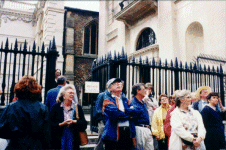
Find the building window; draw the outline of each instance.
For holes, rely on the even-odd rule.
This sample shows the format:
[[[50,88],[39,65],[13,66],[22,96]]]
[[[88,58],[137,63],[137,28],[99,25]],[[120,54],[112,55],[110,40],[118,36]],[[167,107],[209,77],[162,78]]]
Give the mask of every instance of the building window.
[[[96,54],[97,56],[98,46],[98,26],[96,22],[95,21],[93,22],[87,26],[85,27],[84,40],[84,54]]]
[[[150,45],[152,45],[156,43],[156,39],[154,31],[150,28],[145,29],[142,33],[141,33],[137,43],[136,50],[137,50],[141,49]]]

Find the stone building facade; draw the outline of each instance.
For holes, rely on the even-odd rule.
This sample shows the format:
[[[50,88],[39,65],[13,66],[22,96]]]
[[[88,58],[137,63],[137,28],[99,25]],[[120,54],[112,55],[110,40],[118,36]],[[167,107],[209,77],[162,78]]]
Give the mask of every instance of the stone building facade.
[[[99,17],[99,13],[97,12],[78,9],[67,7],[65,7],[65,14],[64,41],[65,73],[68,80],[75,85],[78,95],[80,104],[82,104],[86,106],[90,104],[89,99],[89,94],[84,93],[84,87],[85,81],[89,81],[91,78],[91,72],[92,64],[93,60],[97,58],[98,52],[98,33]]]
[[[136,1],[121,1],[100,1],[99,32],[101,36],[99,36],[99,54],[105,54],[110,51],[121,51],[123,46],[130,59],[134,54],[137,60],[141,54],[141,58],[153,58],[151,57],[160,58],[163,60],[168,59],[168,60],[178,58],[178,60],[190,62],[197,62],[197,57],[205,55],[206,57],[219,59],[223,58],[224,59],[226,55],[226,41],[225,43],[226,35],[226,1],[183,1],[179,0],[169,1],[160,1],[152,0],[144,1],[140,0]],[[210,65],[214,65],[211,61]]]

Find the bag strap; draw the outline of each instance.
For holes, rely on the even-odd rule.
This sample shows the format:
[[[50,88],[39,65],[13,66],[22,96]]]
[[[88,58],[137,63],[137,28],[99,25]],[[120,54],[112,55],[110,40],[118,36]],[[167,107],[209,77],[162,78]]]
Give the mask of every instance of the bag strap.
[[[77,103],[76,105],[75,103],[75,108],[76,116],[77,120],[79,120],[78,107]]]

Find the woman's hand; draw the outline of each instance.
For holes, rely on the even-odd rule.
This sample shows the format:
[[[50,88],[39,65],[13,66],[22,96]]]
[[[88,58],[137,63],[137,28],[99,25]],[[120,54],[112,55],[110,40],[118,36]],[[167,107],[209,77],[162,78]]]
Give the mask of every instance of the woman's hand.
[[[195,147],[199,147],[202,140],[202,138],[198,137],[199,138],[194,138],[193,141],[193,143]]]
[[[59,126],[68,126],[74,121],[70,119],[68,120],[67,120],[61,123],[59,123]]]

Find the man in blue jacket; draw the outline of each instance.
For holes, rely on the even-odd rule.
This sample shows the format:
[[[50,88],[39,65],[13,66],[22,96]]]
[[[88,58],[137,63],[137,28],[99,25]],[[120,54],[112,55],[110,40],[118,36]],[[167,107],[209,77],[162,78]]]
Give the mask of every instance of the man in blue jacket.
[[[51,109],[54,104],[56,104],[56,99],[59,92],[62,87],[66,85],[66,78],[63,76],[59,76],[57,79],[57,85],[59,85],[55,88],[50,89],[47,93],[47,95],[45,105],[48,107],[49,111],[49,113]]]
[[[106,93],[103,104],[103,112],[105,119],[105,127],[102,136],[102,138],[105,144],[105,149],[108,150],[130,150],[136,145],[135,142],[135,135],[136,135],[134,123],[131,120],[131,118],[138,114],[136,110],[130,105],[130,101],[126,98],[124,94],[122,94],[123,84],[121,79],[117,78],[113,78],[108,81],[108,86],[111,93]]]
[[[133,85],[132,90],[132,92],[133,98],[131,103],[140,115],[137,116],[133,118],[134,123],[136,127],[136,135],[137,149],[142,150],[154,150],[153,139],[152,134],[150,129],[149,114],[147,107],[143,99],[145,96],[146,91],[145,88],[144,84],[140,83]]]

